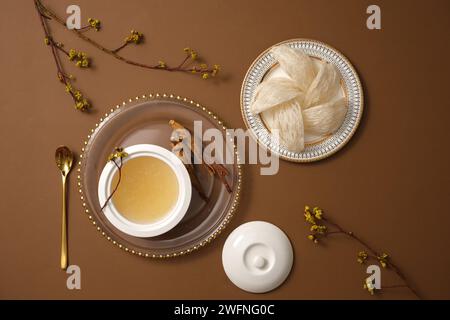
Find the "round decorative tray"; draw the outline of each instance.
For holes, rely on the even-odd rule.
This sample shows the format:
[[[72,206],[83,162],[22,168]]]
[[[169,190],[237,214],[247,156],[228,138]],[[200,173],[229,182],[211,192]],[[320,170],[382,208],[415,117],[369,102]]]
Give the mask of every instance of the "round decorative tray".
[[[241,186],[241,167],[238,162],[238,155],[233,140],[226,133],[226,128],[216,115],[194,101],[177,96],[165,94],[149,94],[130,99],[111,109],[91,131],[84,143],[78,169],[78,185],[83,208],[97,230],[108,240],[125,251],[144,257],[165,258],[187,254],[200,248],[213,240],[226,226],[233,215],[238,203]],[[221,181],[204,170],[197,170],[197,175],[208,199],[204,202],[194,189],[190,206],[183,220],[174,228],[168,232],[159,236],[148,238],[134,237],[121,232],[108,221],[102,211],[98,198],[98,184],[100,175],[109,155],[115,147],[125,147],[137,144],[155,144],[171,150],[170,137],[173,129],[169,126],[169,120],[176,120],[193,133],[194,120],[202,121],[202,130],[213,128],[219,129],[223,134],[224,144],[229,146],[228,151],[232,152],[233,164],[224,164],[229,173],[227,180],[233,191],[228,192]]]
[[[241,92],[241,111],[245,124],[258,143],[283,159],[296,162],[313,162],[328,157],[342,148],[351,139],[359,124],[363,110],[363,95],[361,83],[355,70],[349,61],[337,50],[319,41],[304,39],[292,39],[277,44],[274,46],[284,44],[298,50],[302,50],[312,58],[332,63],[340,73],[341,79],[342,94],[346,97],[348,109],[346,116],[342,125],[335,133],[319,140],[309,137],[305,137],[305,149],[300,152],[294,152],[282,145],[275,142],[260,116],[252,113],[250,107],[256,88],[263,79],[270,77],[280,69],[269,48],[259,55],[250,67],[243,81]]]

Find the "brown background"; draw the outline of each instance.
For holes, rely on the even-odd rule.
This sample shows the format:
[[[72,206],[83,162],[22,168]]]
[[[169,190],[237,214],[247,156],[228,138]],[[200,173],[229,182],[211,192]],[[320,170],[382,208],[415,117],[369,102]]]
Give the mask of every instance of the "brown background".
[[[127,56],[140,60],[177,62],[182,56],[182,48],[188,45],[196,49],[211,63],[220,63],[224,69],[222,81],[206,81],[187,75],[143,70],[120,63],[79,40],[58,25],[52,24],[55,38],[66,43],[66,47],[83,49],[93,57],[94,70],[77,70],[65,61],[67,70],[77,75],[76,85],[93,101],[95,112],[85,115],[74,110],[70,99],[55,77],[55,67],[49,49],[43,42],[43,35],[32,1],[11,1],[3,1],[0,16],[2,47],[0,63],[1,112],[0,257],[0,298],[133,298],[142,299],[191,298],[381,299],[414,298],[406,289],[395,289],[373,298],[361,289],[365,271],[354,259],[359,246],[342,237],[336,237],[317,247],[305,238],[309,231],[301,216],[304,204],[321,205],[332,218],[361,235],[376,248],[389,252],[425,298],[450,298],[450,258],[448,254],[450,217],[449,203],[450,179],[449,171],[450,153],[448,148],[450,107],[448,102],[449,82],[449,1],[81,1],[76,1],[81,6],[83,22],[91,16],[102,20],[103,31],[91,35],[107,46],[116,47],[131,28],[145,32],[146,44],[124,50]],[[83,137],[105,111],[125,98],[151,92],[168,92],[193,98],[218,113],[230,127],[243,127],[239,103],[241,82],[251,62],[263,50],[277,42],[298,37],[312,38],[328,43],[344,53],[357,69],[363,82],[366,101],[363,120],[355,136],[346,147],[330,159],[307,165],[282,162],[276,176],[260,176],[258,165],[245,166],[245,184],[240,209],[226,232],[212,244],[190,256],[162,261],[147,260],[121,251],[101,237],[90,224],[76,195],[75,174],[70,184],[69,233],[70,262],[82,268],[82,291],[66,290],[66,274],[59,269],[60,239],[60,180],[53,158],[55,147],[64,143],[79,153]],[[228,280],[221,266],[221,249],[228,233],[242,223],[258,219],[270,221],[281,227],[293,241],[296,264],[285,285],[268,294],[254,295],[241,291]],[[382,8],[382,31],[371,31],[366,28],[366,7],[375,2]],[[72,1],[47,0],[47,4],[61,15]],[[382,280],[385,285],[399,282],[389,272],[383,272]]]

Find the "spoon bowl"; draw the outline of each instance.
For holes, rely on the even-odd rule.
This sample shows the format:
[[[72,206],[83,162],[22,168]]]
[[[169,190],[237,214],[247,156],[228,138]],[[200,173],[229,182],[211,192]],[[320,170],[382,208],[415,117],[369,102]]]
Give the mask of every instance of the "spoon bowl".
[[[55,154],[55,161],[57,166],[61,172],[62,176],[67,176],[71,169],[73,162],[73,154],[69,148],[65,146],[61,146],[56,149]]]

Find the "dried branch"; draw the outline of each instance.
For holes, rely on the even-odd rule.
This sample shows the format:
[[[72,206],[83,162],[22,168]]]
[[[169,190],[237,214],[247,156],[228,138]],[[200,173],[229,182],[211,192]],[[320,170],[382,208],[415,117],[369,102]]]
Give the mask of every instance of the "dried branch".
[[[188,47],[183,49],[185,56],[179,65],[171,66],[161,60],[154,64],[147,64],[129,59],[118,53],[131,44],[141,44],[144,35],[141,33],[132,29],[128,36],[124,38],[123,43],[115,49],[109,49],[102,45],[85,34],[89,30],[99,31],[101,23],[98,19],[88,18],[88,25],[78,29],[67,29],[86,42],[90,44],[99,50],[111,56],[124,63],[143,68],[153,70],[188,73],[199,75],[204,79],[216,76],[220,70],[220,66],[216,64],[211,67],[203,63],[198,63],[198,53],[194,50]],[[58,52],[63,52],[70,60],[75,62],[76,66],[83,68],[89,67],[89,60],[84,52],[77,51],[73,49],[67,51],[63,49],[63,44],[54,41],[48,26],[47,21],[54,21],[64,27],[67,28],[66,22],[54,12],[42,4],[41,0],[33,0],[41,22],[45,35],[45,43],[51,47],[52,52],[58,72],[58,77],[65,86],[67,91],[73,99],[78,110],[85,111],[90,108],[90,104],[78,90],[73,89],[71,81],[72,77],[64,72]]]
[[[190,145],[183,144],[183,139],[187,138],[179,134],[175,136],[172,134],[171,141],[173,146],[173,150],[177,155],[183,162],[189,171],[190,170],[195,174],[192,163],[196,163],[196,161],[192,161],[190,163],[186,163],[186,155],[182,153],[183,151],[183,146],[187,147],[191,161],[193,157],[194,158],[200,160],[201,165],[207,170],[209,174],[217,176],[225,187],[227,192],[231,193],[232,189],[226,179],[229,173],[225,166],[221,164],[213,163],[209,164],[204,161],[201,153],[195,145],[195,138],[190,140]],[[191,132],[179,123],[174,120],[170,120],[169,125],[178,133],[185,131],[192,138]],[[195,176],[194,181],[199,179]],[[194,188],[195,186],[194,182],[193,184]]]
[[[116,167],[118,171],[118,179],[116,184],[113,190],[106,200],[104,204],[102,205],[101,210],[103,211],[104,209],[112,198],[117,190],[121,182],[122,174],[123,158],[127,157],[129,155],[120,147],[116,147],[113,153],[109,155],[108,160],[109,161],[113,162]],[[119,161],[119,163],[116,162],[117,158]]]
[[[384,286],[383,289],[404,287],[409,289],[416,297],[420,299],[418,292],[412,287],[404,274],[397,265],[393,263],[389,255],[383,252],[379,252],[372,247],[361,238],[352,232],[343,228],[338,224],[323,216],[323,210],[318,207],[314,207],[312,211],[309,206],[305,206],[304,217],[307,222],[311,225],[310,230],[313,234],[308,235],[308,239],[317,244],[322,239],[331,235],[341,234],[346,236],[360,244],[365,250],[357,253],[357,262],[363,264],[369,259],[376,261],[384,268],[390,268],[403,282],[403,284]],[[365,280],[364,287],[369,293],[374,294],[376,288]],[[335,228],[329,232],[329,227]]]

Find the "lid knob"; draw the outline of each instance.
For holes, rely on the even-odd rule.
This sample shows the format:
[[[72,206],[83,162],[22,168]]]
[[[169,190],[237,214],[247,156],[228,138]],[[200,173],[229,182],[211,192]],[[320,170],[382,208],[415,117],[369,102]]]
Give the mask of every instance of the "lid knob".
[[[254,259],[253,264],[255,268],[262,269],[265,267],[266,263],[267,262],[265,258],[261,256],[256,256]]]

